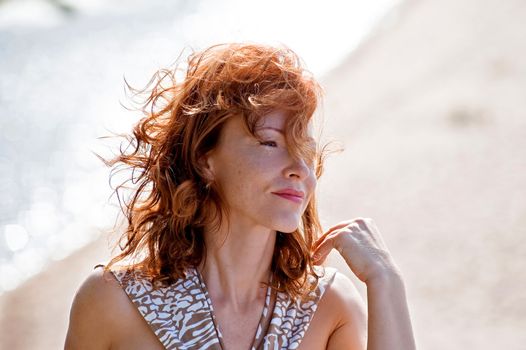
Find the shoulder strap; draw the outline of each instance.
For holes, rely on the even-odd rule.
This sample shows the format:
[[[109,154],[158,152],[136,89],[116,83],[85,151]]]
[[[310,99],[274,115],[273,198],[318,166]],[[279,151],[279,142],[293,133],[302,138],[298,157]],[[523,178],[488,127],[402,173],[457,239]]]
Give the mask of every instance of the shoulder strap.
[[[111,270],[132,302],[166,349],[196,349],[221,350],[220,342],[216,333],[211,315],[206,305],[206,298],[199,286],[197,277],[189,270],[185,279],[181,279],[167,287],[154,288],[150,280],[142,275],[139,271],[123,270]]]

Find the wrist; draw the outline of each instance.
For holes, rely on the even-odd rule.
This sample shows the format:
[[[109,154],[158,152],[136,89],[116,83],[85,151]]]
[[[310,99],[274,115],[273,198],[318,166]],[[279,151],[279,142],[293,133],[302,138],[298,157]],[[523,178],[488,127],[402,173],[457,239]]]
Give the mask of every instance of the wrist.
[[[402,276],[399,270],[390,269],[388,270],[384,270],[376,274],[365,282],[367,288],[371,288],[380,287],[384,288],[388,286],[398,285],[402,285],[404,284]]]

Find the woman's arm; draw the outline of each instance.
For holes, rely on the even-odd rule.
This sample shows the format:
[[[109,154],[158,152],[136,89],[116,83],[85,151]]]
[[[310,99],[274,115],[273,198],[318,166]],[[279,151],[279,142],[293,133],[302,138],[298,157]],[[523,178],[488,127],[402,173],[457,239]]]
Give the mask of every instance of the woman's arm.
[[[315,264],[319,264],[324,261],[326,257],[333,248],[337,249],[355,275],[367,285],[367,292],[368,315],[367,320],[367,350],[416,350],[407,303],[404,283],[400,273],[385,244],[374,222],[370,219],[357,218],[352,220],[343,222],[333,227],[322,236],[316,243],[314,247]],[[357,349],[349,345],[356,337],[360,337],[361,332],[352,327],[353,323],[353,313],[359,313],[358,303],[354,302],[354,312],[352,303],[348,303],[341,327],[335,331],[331,337],[328,345],[328,349]]]
[[[406,298],[405,287],[401,276],[395,273],[386,273],[372,281],[368,281],[367,286],[368,312],[368,335],[367,350],[378,350],[382,349],[397,350],[407,350],[416,349]]]

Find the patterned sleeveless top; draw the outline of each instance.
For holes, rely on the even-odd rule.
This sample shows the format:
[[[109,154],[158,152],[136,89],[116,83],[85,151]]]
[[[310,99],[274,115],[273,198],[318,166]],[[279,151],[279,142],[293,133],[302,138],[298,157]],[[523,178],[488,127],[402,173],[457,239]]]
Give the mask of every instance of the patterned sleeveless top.
[[[154,289],[149,279],[141,277],[138,271],[110,269],[123,289],[166,349],[176,349],[225,350],[223,339],[218,326],[207,288],[199,271],[195,268],[187,269],[186,278],[178,280],[169,286]],[[285,293],[274,291],[268,287],[263,311],[250,350],[268,350],[297,349],[307,330],[318,304],[326,289],[332,283],[337,269],[330,267],[314,266],[318,276],[322,275],[315,290],[311,292],[307,301],[298,300],[294,301]],[[104,265],[100,264],[94,268]]]

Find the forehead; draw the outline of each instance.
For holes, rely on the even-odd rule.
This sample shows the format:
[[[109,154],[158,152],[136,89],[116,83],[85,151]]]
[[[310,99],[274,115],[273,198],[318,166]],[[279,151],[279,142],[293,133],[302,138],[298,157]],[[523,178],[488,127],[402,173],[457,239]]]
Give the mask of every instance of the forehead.
[[[276,110],[260,117],[255,129],[268,127],[269,128],[275,128],[283,130],[285,126],[287,115],[282,111]]]
[[[286,121],[288,117],[286,113],[278,110],[267,114],[261,117],[256,124],[255,131],[263,130],[273,130],[279,132],[285,136]],[[312,131],[313,131],[312,123],[309,123],[307,129],[307,135],[309,135],[308,141],[314,141],[313,135]]]

